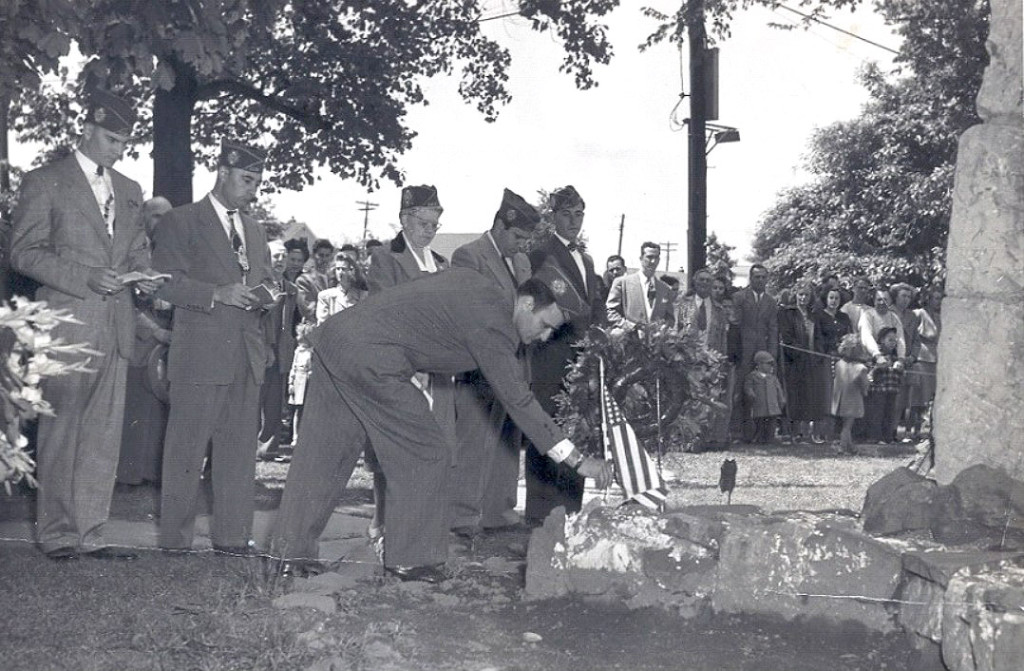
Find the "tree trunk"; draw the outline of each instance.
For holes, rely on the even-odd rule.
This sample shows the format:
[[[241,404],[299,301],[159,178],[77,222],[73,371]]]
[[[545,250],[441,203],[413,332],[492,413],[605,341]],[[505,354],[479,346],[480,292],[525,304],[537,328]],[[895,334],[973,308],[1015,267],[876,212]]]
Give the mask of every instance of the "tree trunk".
[[[174,207],[193,202],[192,180],[193,168],[193,155],[191,147],[191,118],[196,101],[197,83],[196,75],[193,69],[173,59],[171,64],[175,72],[175,85],[171,90],[158,89],[155,95],[153,118],[153,150],[154,172],[153,195],[166,197]]]
[[[0,299],[5,300],[9,298],[11,293],[9,277],[10,273],[7,253],[11,222],[10,217],[11,213],[8,206],[11,187],[10,179],[9,148],[8,138],[10,111],[10,97],[3,93],[0,97]]]

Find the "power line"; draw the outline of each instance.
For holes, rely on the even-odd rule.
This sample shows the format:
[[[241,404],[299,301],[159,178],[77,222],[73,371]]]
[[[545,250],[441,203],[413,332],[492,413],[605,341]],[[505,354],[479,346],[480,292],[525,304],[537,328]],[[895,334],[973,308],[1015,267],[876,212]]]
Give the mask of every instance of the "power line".
[[[888,47],[829,23],[816,17],[799,11],[779,3],[778,7],[784,9],[807,19],[856,39],[899,56],[899,52]]]

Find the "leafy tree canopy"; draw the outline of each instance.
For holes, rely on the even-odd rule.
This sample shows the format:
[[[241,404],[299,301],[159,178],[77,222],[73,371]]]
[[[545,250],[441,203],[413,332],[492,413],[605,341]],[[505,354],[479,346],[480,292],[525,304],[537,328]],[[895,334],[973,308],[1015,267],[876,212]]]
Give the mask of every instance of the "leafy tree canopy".
[[[865,68],[860,77],[870,97],[860,117],[821,128],[813,136],[808,166],[815,178],[808,184],[785,191],[760,223],[753,242],[754,257],[776,272],[783,286],[803,278],[816,279],[830,271],[849,276],[864,273],[877,280],[903,280],[922,284],[944,276],[945,248],[951,211],[951,199],[958,138],[964,130],[979,122],[974,105],[987,59],[985,48],[989,13],[987,0],[953,0],[937,3],[926,0],[879,0],[876,8],[904,39],[897,61],[899,71],[888,78],[874,64]]]

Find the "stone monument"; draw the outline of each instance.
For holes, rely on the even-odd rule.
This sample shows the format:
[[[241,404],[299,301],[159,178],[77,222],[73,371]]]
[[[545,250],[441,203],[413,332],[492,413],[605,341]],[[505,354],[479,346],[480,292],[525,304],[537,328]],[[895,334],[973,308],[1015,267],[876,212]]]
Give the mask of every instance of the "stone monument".
[[[964,469],[977,463],[1001,469],[1017,481],[1024,481],[1024,141],[1022,109],[1022,4],[1020,0],[991,0],[990,31],[987,46],[990,59],[976,103],[982,123],[967,130],[960,138],[947,255],[948,275],[942,309],[943,329],[939,344],[938,389],[935,404],[935,475],[940,484],[948,484]]]

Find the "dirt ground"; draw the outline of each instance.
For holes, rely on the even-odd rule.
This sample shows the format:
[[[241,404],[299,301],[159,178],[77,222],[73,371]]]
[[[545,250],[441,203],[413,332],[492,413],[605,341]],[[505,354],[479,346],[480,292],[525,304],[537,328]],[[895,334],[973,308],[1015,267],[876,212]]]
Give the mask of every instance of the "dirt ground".
[[[134,562],[116,563],[85,559],[59,565],[46,560],[30,545],[0,544],[0,668],[9,671],[55,669],[112,670],[187,669],[447,670],[488,671],[639,669],[833,671],[908,668],[909,652],[901,636],[881,636],[859,627],[738,617],[686,620],[656,609],[630,611],[620,605],[571,599],[531,602],[523,600],[524,557],[530,531],[522,528],[482,536],[472,543],[454,544],[449,581],[436,587],[371,576],[335,597],[337,611],[330,615],[307,609],[277,610],[271,600],[289,590],[289,583],[274,578],[261,560],[217,556],[207,553],[173,557],[150,551]],[[667,456],[663,465],[676,473],[671,504],[721,502],[716,469],[725,456],[737,458],[741,470],[732,503],[754,503],[770,509],[807,508],[858,508],[866,485],[908,459],[906,454],[835,459],[819,446],[796,446],[785,450]],[[115,518],[142,520],[156,515],[157,490],[150,487],[117,487],[113,509]],[[257,500],[262,509],[275,507],[287,464],[261,464]],[[31,493],[0,500],[0,519],[31,519]],[[342,504],[349,510],[364,508],[369,500],[369,479],[358,472]]]

